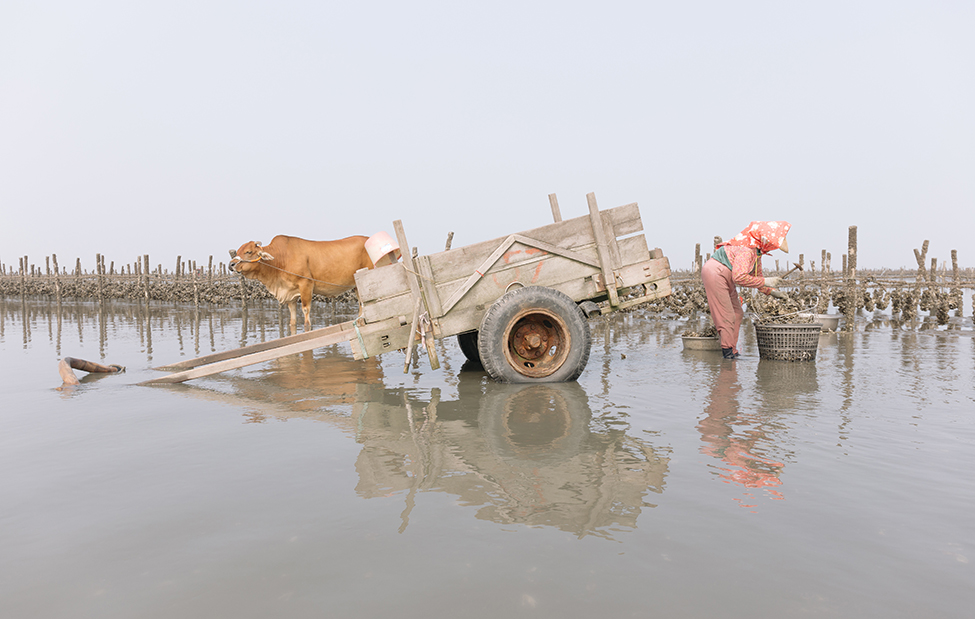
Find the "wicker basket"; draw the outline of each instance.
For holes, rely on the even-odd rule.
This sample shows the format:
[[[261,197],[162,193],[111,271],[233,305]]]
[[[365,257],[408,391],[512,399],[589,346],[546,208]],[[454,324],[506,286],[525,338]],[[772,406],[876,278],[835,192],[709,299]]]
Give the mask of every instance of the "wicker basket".
[[[760,358],[766,360],[799,361],[815,361],[819,339],[822,323],[810,323],[808,324],[755,324],[756,335]]]

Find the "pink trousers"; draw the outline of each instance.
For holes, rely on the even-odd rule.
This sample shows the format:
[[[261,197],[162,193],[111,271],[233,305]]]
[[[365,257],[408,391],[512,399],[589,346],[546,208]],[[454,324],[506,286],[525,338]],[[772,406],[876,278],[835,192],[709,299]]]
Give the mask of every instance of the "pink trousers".
[[[736,286],[732,278],[732,273],[730,269],[715,259],[708,259],[702,268],[702,280],[705,289],[712,318],[719,335],[720,343],[722,348],[732,348],[734,352],[738,353],[737,344],[741,324],[743,317],[743,310]]]

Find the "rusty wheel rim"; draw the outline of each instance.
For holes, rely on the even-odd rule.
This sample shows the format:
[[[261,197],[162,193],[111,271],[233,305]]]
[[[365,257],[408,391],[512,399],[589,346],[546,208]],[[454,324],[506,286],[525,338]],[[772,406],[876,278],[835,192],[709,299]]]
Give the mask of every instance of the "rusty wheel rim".
[[[540,378],[551,375],[561,367],[567,358],[571,345],[571,338],[568,327],[563,319],[554,313],[540,309],[529,309],[516,315],[504,333],[504,355],[510,366],[522,375],[533,378]]]

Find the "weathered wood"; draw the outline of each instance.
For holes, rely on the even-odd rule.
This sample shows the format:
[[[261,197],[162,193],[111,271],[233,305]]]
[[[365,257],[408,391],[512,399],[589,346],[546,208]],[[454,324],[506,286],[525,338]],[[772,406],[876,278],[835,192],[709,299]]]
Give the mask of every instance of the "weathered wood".
[[[556,195],[553,193],[548,195],[548,197],[552,211],[553,217],[554,222],[561,222],[562,218]]]
[[[409,339],[404,367],[404,373],[408,372],[411,361],[416,352],[416,332],[418,327],[421,307],[421,301],[419,297],[415,297],[414,309],[411,322]]]
[[[443,314],[442,305],[434,273],[430,261],[429,256],[424,255],[419,257],[416,264],[418,273],[421,281],[421,287],[425,302],[435,327],[435,319]]]
[[[409,287],[411,295],[414,299],[420,299],[420,287],[416,272],[415,266],[403,225],[401,220],[396,220],[393,223],[398,242],[400,247],[402,263],[406,273],[406,277]]]
[[[56,254],[52,254],[52,258],[54,270],[55,290],[55,296],[58,303],[62,302],[61,301],[62,295],[59,266]]]
[[[508,237],[483,261],[475,268],[473,273],[468,278],[460,287],[451,294],[445,303],[445,311],[449,312],[460,300],[489,270],[497,261],[515,242],[514,235]]]
[[[411,342],[410,337],[410,324],[408,315],[397,316],[396,321],[387,321],[389,328],[381,330],[374,330],[370,328],[360,329],[359,335],[362,341],[360,345],[358,337],[351,341],[354,359],[362,359],[388,352],[406,349]]]
[[[190,359],[164,366],[157,367],[152,369],[163,371],[179,371],[193,368],[262,351],[275,349],[285,345],[317,339],[329,334],[346,330],[343,325],[339,324],[272,340],[228,351],[221,352]]]
[[[474,262],[464,273],[467,277],[463,281],[446,279],[433,265],[431,260],[431,273],[436,272],[436,282],[439,296],[460,297],[467,288],[463,287],[482,278],[477,273],[469,275],[472,269],[485,275],[526,268],[531,268],[550,254],[555,254],[597,269],[599,265],[594,246],[587,247],[580,251],[564,249],[520,235],[511,235],[478,267]],[[380,301],[403,293],[404,281],[383,273],[368,272],[357,278],[360,300],[367,305],[371,302]],[[631,262],[647,259],[643,235],[623,240],[628,243],[633,239],[641,239],[643,250],[639,255],[629,257]],[[444,314],[449,308],[448,304],[444,303]],[[504,257],[503,264],[498,262],[499,257]]]
[[[148,305],[149,299],[149,287],[150,265],[149,255],[146,254],[142,256],[144,261],[143,268],[143,275],[144,297]]]
[[[446,336],[478,329],[485,310],[503,293],[503,289],[481,289],[475,288],[470,297],[447,314],[439,319],[441,332]],[[665,258],[649,259],[648,263],[626,266],[619,271],[623,284],[622,288],[628,288],[644,283],[649,289],[654,287],[650,284],[666,285],[666,291],[670,290],[669,278],[670,274],[669,261]],[[541,281],[537,284],[556,288],[577,302],[593,298],[605,293],[605,288],[594,280],[603,278],[601,272],[596,269],[587,267],[592,275],[588,276],[554,282]]]
[[[438,252],[430,255],[431,262],[438,277],[438,282],[465,279],[470,275],[473,269],[489,255],[509,236],[501,237],[454,249],[449,252]],[[596,248],[589,216],[587,215],[517,233],[521,236],[562,248],[579,252],[588,247]],[[618,237],[626,236],[643,231],[643,226],[637,204],[634,203],[603,211],[604,221],[611,221],[613,229]]]
[[[602,218],[598,210],[594,193],[588,193],[587,198],[593,230],[596,241],[597,249],[605,282],[608,290],[610,303],[613,307],[619,304],[616,282],[614,274],[614,266],[610,252],[607,235]]]
[[[355,278],[358,296],[364,310],[367,304],[382,302],[390,297],[394,297],[409,293],[410,289],[406,270],[403,263],[399,262],[369,270],[361,270],[355,273]],[[406,310],[399,312],[409,314],[412,310],[412,301]]]
[[[440,320],[443,315],[452,313],[461,308],[492,302],[501,296],[509,285],[516,281],[523,285],[538,285],[559,288],[577,301],[590,297],[605,289],[601,286],[585,285],[583,280],[601,272],[594,246],[580,252],[569,252],[573,259],[534,250],[526,246],[515,244],[502,256],[506,259],[496,263],[481,277],[470,278],[464,281],[441,282],[438,272],[436,286],[439,297],[463,296],[462,301],[448,308],[445,303],[443,314],[433,317],[437,319],[436,327],[439,332],[448,333]],[[398,314],[410,314],[412,306],[404,279],[371,272],[357,274],[362,311],[367,322]],[[644,235],[624,238],[618,243],[626,265],[639,264],[651,259]],[[461,286],[473,279],[476,285],[460,295]],[[641,282],[623,282],[621,286],[631,286]]]
[[[850,226],[848,234],[848,246],[845,293],[845,319],[844,330],[850,332],[855,331],[855,315],[857,307],[856,297],[857,295],[856,278],[857,258],[857,226]]]
[[[358,340],[355,321],[347,322],[302,334],[283,338],[262,344],[217,354],[231,354],[230,358],[205,364],[140,383],[144,385],[156,384],[177,383],[255,364],[329,345]],[[375,333],[398,328],[400,324],[398,318],[359,327],[361,332]]]
[[[428,354],[428,358],[431,369],[436,370],[440,367],[438,356],[435,349],[435,339],[432,325],[428,318],[424,320],[425,317],[421,317],[420,325],[421,337]]]
[[[600,217],[603,222],[603,226],[607,236],[606,238],[610,253],[612,269],[616,269],[623,265],[622,258],[618,244],[617,237],[622,235],[616,232],[615,225],[611,217],[607,216],[606,212],[600,212]]]

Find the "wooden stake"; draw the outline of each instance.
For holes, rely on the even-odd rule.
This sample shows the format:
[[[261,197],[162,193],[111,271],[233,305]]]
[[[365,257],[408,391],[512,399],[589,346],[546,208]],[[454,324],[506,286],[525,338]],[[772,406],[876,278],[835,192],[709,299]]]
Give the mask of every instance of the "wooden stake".
[[[556,195],[557,194],[553,193],[548,195],[548,197],[552,211],[554,222],[558,223],[562,221],[562,218]]]

